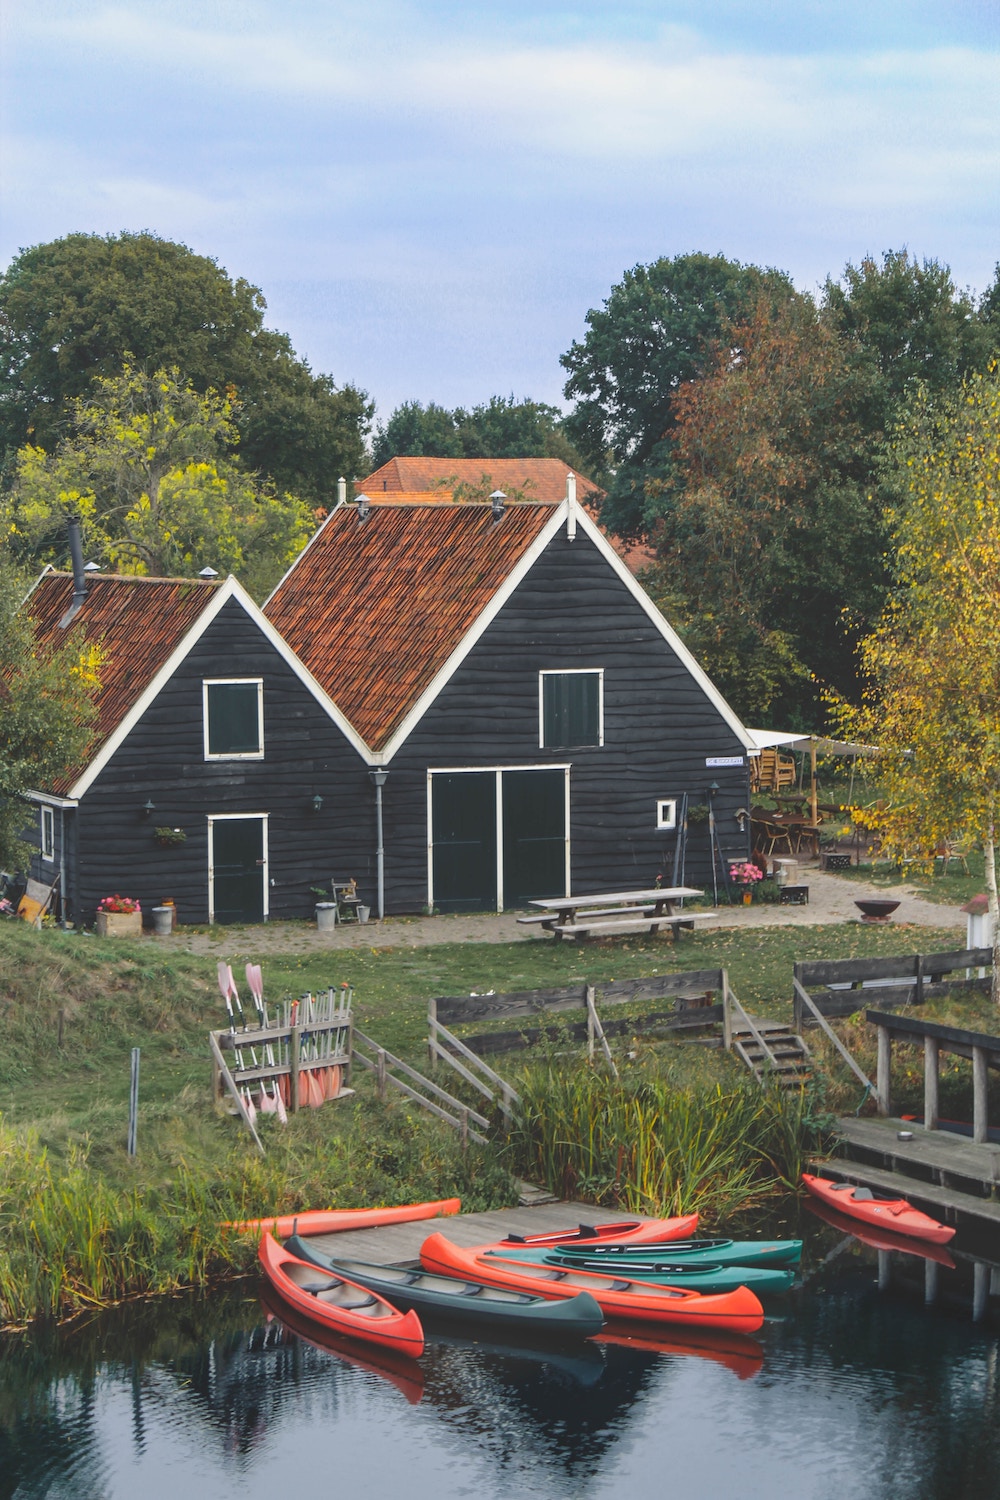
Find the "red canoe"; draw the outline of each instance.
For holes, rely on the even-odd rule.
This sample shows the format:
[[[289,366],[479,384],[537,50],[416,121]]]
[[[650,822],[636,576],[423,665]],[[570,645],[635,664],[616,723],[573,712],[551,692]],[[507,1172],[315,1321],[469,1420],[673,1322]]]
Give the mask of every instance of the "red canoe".
[[[927,1242],[922,1242],[893,1233],[879,1227],[865,1225],[827,1207],[825,1202],[816,1201],[805,1204],[808,1211],[823,1222],[844,1234],[850,1235],[871,1248],[892,1251],[935,1262],[949,1269],[955,1269],[956,1264],[951,1254],[943,1247]]]
[[[569,1298],[582,1290],[590,1291],[607,1318],[656,1325],[713,1327],[743,1333],[754,1333],[763,1323],[763,1310],[757,1297],[744,1286],[725,1294],[711,1295],[614,1276],[483,1257],[482,1247],[472,1250],[461,1249],[438,1232],[429,1235],[421,1249],[421,1263],[427,1270],[484,1282],[490,1285],[540,1295],[552,1300]]]
[[[269,1285],[262,1289],[261,1304],[268,1322],[276,1321],[285,1333],[354,1368],[377,1375],[400,1391],[410,1405],[420,1404],[424,1389],[424,1375],[420,1365],[410,1358],[382,1348],[359,1351],[357,1340],[346,1338],[330,1329],[318,1325],[284,1302]]]
[[[416,1312],[401,1313],[382,1298],[362,1287],[339,1276],[325,1273],[290,1254],[266,1231],[260,1241],[259,1258],[270,1285],[286,1303],[315,1324],[347,1336],[390,1349],[414,1359],[423,1354],[424,1340],[422,1327]]]
[[[490,1248],[498,1249],[513,1244],[541,1247],[596,1243],[611,1244],[647,1245],[689,1238],[695,1234],[699,1220],[698,1212],[680,1217],[645,1221],[625,1220],[594,1226],[581,1225],[577,1228],[522,1236],[510,1235]]]
[[[222,1226],[241,1232],[270,1231],[281,1239],[289,1238],[293,1233],[309,1236],[377,1227],[383,1225],[421,1220],[441,1216],[458,1214],[462,1200],[453,1198],[424,1203],[383,1208],[305,1211],[295,1214],[236,1222],[230,1221]]]
[[[808,1191],[831,1208],[851,1218],[891,1231],[896,1234],[940,1245],[949,1242],[957,1232],[954,1227],[944,1225],[916,1209],[904,1198],[876,1198],[871,1190],[848,1183],[837,1183],[804,1173],[802,1180]]]

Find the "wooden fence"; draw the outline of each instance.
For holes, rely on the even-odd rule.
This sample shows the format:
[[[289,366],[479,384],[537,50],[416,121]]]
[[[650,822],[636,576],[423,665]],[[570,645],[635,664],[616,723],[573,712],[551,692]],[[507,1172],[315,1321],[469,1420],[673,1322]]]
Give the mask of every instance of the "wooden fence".
[[[944,977],[958,972],[992,967],[993,953],[989,947],[941,953],[796,963],[793,969],[793,1001],[795,1030],[819,1024],[812,1010],[824,1017],[842,1017],[858,1012],[865,1002],[876,998],[881,1009],[891,1009],[904,1005],[918,1005],[928,999],[981,989],[990,981],[975,978],[949,979]],[[802,991],[810,995],[812,1007],[805,1006]]]

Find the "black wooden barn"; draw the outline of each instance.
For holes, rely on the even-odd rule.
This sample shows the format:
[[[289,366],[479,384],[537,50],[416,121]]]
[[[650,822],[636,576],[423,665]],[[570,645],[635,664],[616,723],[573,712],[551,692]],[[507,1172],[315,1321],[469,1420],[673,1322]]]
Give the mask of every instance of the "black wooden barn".
[[[364,741],[382,790],[384,911],[506,909],[539,896],[649,887],[660,877],[671,884],[676,842],[675,817],[684,793],[692,806],[714,809],[720,851],[715,863],[749,857],[749,735],[583,508],[570,496],[560,503],[463,504],[384,497],[337,507],[265,605],[265,612]],[[690,827],[685,878],[712,886],[708,823]],[[331,859],[344,870],[360,869],[371,845],[354,848],[331,826]],[[368,885],[366,893],[378,909],[378,892]]]
[[[720,863],[749,855],[748,733],[577,501],[485,505],[386,499],[337,506],[261,611],[233,578],[221,583],[91,575],[76,622],[105,652],[95,743],[89,759],[60,785],[37,790],[33,876],[48,882],[59,872],[67,917],[89,926],[100,898],[116,892],[139,897],[145,908],[173,899],[182,922],[244,921],[311,915],[315,886],[355,878],[362,900],[378,911],[510,909],[534,897],[671,884],[680,800],[715,811]],[[75,592],[73,576],[48,571],[28,602],[43,639],[56,637]],[[712,863],[707,822],[689,828],[686,882],[711,887]],[[156,830],[181,829],[184,839],[172,843]]]

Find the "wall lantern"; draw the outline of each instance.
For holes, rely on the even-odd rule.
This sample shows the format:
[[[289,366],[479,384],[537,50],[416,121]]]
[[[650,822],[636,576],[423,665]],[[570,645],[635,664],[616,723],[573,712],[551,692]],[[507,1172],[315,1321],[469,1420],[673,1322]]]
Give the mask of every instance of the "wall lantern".
[[[311,802],[312,809],[315,814],[320,814],[323,804],[323,797],[317,793],[312,797]]]
[[[145,818],[149,818],[155,810],[155,804],[148,797],[141,810]]]

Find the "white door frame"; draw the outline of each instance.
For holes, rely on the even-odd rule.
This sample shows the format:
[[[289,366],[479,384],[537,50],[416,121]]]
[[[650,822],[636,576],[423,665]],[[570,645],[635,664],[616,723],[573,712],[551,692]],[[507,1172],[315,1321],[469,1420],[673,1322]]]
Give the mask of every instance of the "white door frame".
[[[216,822],[257,819],[263,822],[262,841],[263,920],[267,922],[269,915],[269,872],[268,813],[246,812],[246,813],[207,814],[208,834],[208,898],[209,924],[213,926],[215,917],[214,868],[214,826]]]
[[[564,775],[564,859],[565,885],[564,896],[569,897],[571,893],[570,806],[570,780],[571,762],[521,765],[437,767],[427,769],[427,905],[430,910],[434,905],[433,856],[434,847],[432,779],[434,775],[479,774],[494,773],[496,780],[495,802],[496,806],[496,883],[498,912],[504,911],[503,868],[504,859],[503,840],[503,773],[507,771],[562,771]]]

